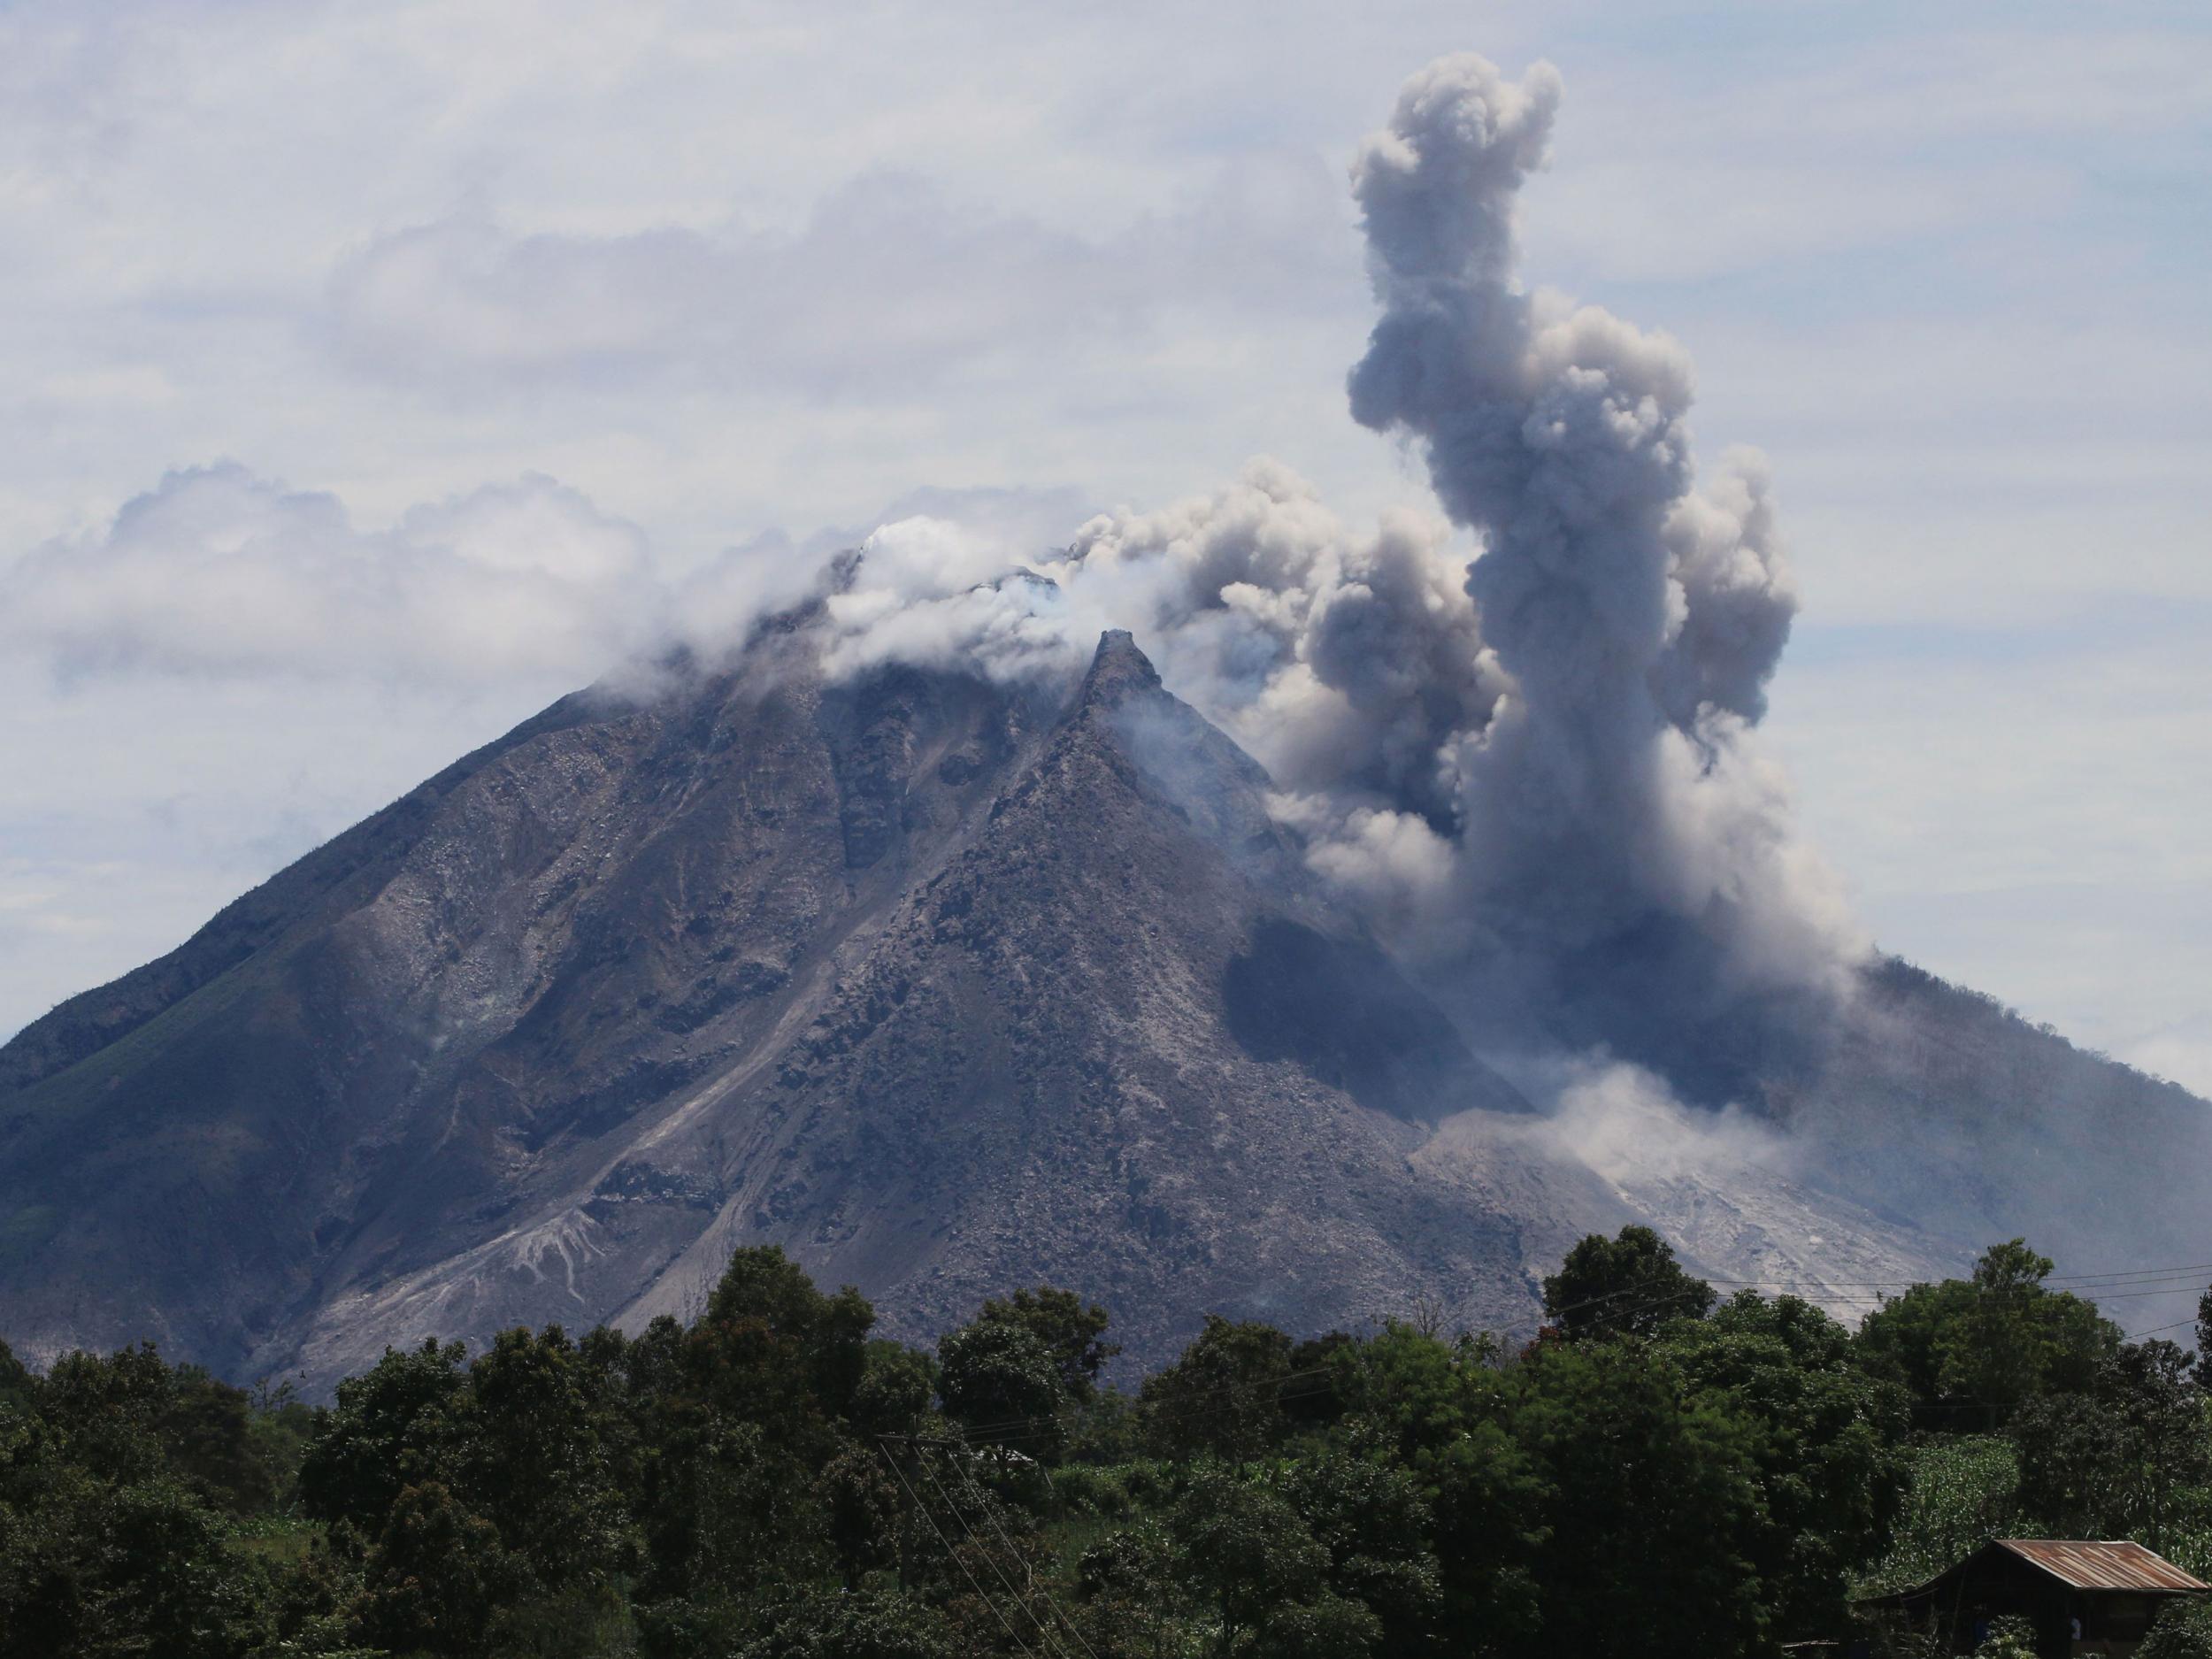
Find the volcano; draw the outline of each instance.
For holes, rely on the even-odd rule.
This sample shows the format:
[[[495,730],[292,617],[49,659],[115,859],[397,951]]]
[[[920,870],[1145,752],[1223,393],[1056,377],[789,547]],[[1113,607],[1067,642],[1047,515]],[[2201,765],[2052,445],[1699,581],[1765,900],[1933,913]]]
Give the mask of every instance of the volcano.
[[[1690,1116],[1656,1142],[1607,1119],[1543,1112],[1470,1045],[1466,1012],[1443,1007],[1310,873],[1295,835],[1270,816],[1266,772],[1164,686],[1131,635],[1109,632],[1079,685],[1018,687],[907,665],[826,680],[798,614],[766,626],[732,668],[682,670],[649,696],[595,690],[566,698],[238,899],[174,953],[59,1007],[0,1049],[0,1331],[32,1356],[150,1338],[233,1378],[302,1372],[319,1388],[392,1345],[547,1322],[625,1325],[695,1308],[733,1247],[778,1242],[824,1281],[858,1284],[898,1335],[926,1339],[1010,1286],[1049,1279],[1104,1300],[1133,1356],[1156,1360],[1216,1310],[1310,1331],[1440,1308],[1468,1325],[1526,1329],[1539,1276],[1582,1231],[1649,1219],[1708,1271],[1855,1286],[1958,1265],[1972,1245],[2011,1231],[2105,1258],[2185,1259],[2197,1212],[2151,1191],[2131,1145],[2202,1164],[2204,1106],[1893,962],[1878,967],[1822,1062],[1770,1079],[1752,1118]]]

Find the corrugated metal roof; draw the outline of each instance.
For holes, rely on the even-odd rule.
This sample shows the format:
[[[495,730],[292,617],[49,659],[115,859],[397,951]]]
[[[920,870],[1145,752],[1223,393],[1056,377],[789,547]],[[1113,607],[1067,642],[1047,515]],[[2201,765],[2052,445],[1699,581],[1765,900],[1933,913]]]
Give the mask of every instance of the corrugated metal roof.
[[[2077,1589],[2167,1593],[2207,1591],[2212,1588],[2133,1540],[1998,1540],[1997,1544]]]

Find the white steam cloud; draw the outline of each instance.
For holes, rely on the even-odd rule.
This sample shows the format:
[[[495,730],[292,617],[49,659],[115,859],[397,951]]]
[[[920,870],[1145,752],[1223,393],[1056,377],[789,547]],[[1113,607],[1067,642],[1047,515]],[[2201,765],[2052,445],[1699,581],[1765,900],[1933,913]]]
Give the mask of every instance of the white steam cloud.
[[[1304,481],[1277,463],[1256,459],[1233,486],[1151,514],[1116,511],[1085,523],[1067,549],[1040,557],[966,526],[920,516],[882,526],[867,538],[852,586],[826,602],[833,633],[825,657],[833,672],[849,672],[885,659],[977,668],[1001,679],[1079,673],[1104,627],[1131,627],[1171,683],[1254,753],[1286,789],[1382,804],[1421,798],[1441,815],[1451,804],[1437,786],[1436,755],[1452,734],[1486,723],[1504,684],[1480,643],[1459,563],[1448,550],[1448,526],[1432,518],[1395,514],[1369,537],[1354,536]]]

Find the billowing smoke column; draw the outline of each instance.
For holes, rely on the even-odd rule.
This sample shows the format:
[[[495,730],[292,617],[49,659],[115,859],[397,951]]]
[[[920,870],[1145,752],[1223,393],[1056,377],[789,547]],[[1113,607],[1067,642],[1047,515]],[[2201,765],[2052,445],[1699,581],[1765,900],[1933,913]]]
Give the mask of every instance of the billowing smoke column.
[[[1543,160],[1561,87],[1547,64],[1513,83],[1479,57],[1440,60],[1407,83],[1387,130],[1369,140],[1353,168],[1382,316],[1348,384],[1356,419],[1417,442],[1445,511],[1485,543],[1467,574],[1483,637],[1513,684],[1487,727],[1447,759],[1457,770],[1461,849],[1476,909],[1496,925],[1513,956],[1551,970],[1555,995],[1594,992],[1630,1017],[1720,1017],[1752,995],[1822,989],[1851,952],[1840,906],[1792,832],[1780,786],[1747,744],[1796,607],[1755,458],[1736,458],[1717,491],[1697,492],[1686,422],[1692,367],[1681,349],[1600,311],[1523,291],[1517,283],[1514,218],[1519,186]]]
[[[830,601],[833,672],[888,658],[974,666],[1003,677],[1076,673],[1103,626],[1131,627],[1169,683],[1263,760],[1280,787],[1279,811],[1307,833],[1310,861],[1504,1045],[1608,1048],[1658,1066],[1694,1094],[1723,1096],[1775,1058],[1769,1033],[1815,1030],[1861,948],[1824,867],[1793,834],[1785,786],[1751,741],[1795,606],[1756,456],[1732,455],[1715,485],[1697,488],[1686,429],[1691,365],[1674,342],[1517,285],[1514,221],[1518,188],[1543,161],[1560,84],[1548,65],[1511,83],[1479,57],[1442,59],[1407,83],[1388,129],[1364,145],[1353,172],[1382,314],[1349,385],[1355,417],[1419,447],[1446,514],[1479,540],[1478,557],[1454,556],[1448,526],[1407,514],[1356,537],[1279,464],[1256,461],[1234,487],[1158,513],[1105,515],[1021,580],[985,580],[1008,561],[928,520],[887,526],[870,540],[855,588]]]

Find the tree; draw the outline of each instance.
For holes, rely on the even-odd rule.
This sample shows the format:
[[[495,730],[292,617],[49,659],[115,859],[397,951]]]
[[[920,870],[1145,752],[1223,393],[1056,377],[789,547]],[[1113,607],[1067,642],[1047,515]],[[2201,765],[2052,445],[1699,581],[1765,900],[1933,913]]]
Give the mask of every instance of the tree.
[[[2212,1443],[2207,1440],[2204,1396],[2193,1374],[2190,1355],[2171,1341],[2154,1339],[2123,1345],[2101,1371],[2098,1392],[2119,1411],[2127,1432],[2127,1454],[2136,1474],[2132,1529],[2148,1532],[2155,1548],[2165,1548],[2169,1529],[2178,1517],[2185,1493],[2212,1482]]]
[[[1079,1403],[1087,1402],[1094,1393],[1097,1377],[1105,1362],[1121,1352],[1120,1346],[1102,1340],[1110,1320],[1104,1308],[1095,1303],[1086,1304],[1075,1292],[1041,1285],[1033,1290],[1016,1290],[1008,1298],[986,1300],[975,1322],[979,1325],[1001,1324],[1020,1327],[1033,1335],[1052,1361],[1068,1400]]]
[[[276,1494],[272,1472],[257,1448],[249,1396],[196,1366],[170,1367],[150,1342],[103,1356],[79,1352],[62,1356],[44,1380],[26,1379],[17,1397],[21,1405],[35,1411],[66,1446],[70,1459],[102,1478],[123,1483],[166,1478],[180,1480],[204,1501],[236,1517],[266,1509]]]
[[[916,1515],[935,1548],[924,1547],[912,1563],[943,1616],[954,1651],[962,1655],[1060,1654],[1065,1640],[1065,1622],[1048,1584],[1056,1566],[1055,1553],[1031,1515],[976,1480],[973,1459],[957,1449],[939,1446],[917,1448],[915,1480],[928,1492]]]
[[[1225,1659],[1253,1644],[1264,1652],[1273,1644],[1254,1640],[1271,1619],[1292,1606],[1309,1603],[1325,1590],[1330,1553],[1303,1525],[1291,1506],[1275,1491],[1248,1482],[1223,1465],[1201,1466],[1171,1517],[1171,1532],[1179,1548],[1182,1574],[1212,1614],[1217,1633],[1214,1652]],[[1364,1640],[1336,1651],[1346,1659],[1370,1650],[1374,1634],[1371,1615]]]
[[[1848,1617],[1847,1576],[1884,1546],[1902,1500],[1908,1476],[1901,1448],[1909,1420],[1909,1402],[1902,1387],[1869,1375],[1854,1364],[1851,1335],[1822,1310],[1791,1296],[1770,1302],[1747,1290],[1701,1323],[1678,1323],[1660,1340],[1661,1352],[1680,1372],[1693,1398],[1722,1401],[1756,1432],[1752,1448],[1768,1516],[1753,1558],[1770,1595],[1778,1632],[1784,1640],[1809,1639],[1843,1627]]]
[[[396,1498],[366,1563],[366,1589],[357,1615],[360,1629],[368,1642],[396,1652],[460,1656],[480,1654],[494,1612],[511,1601],[521,1576],[517,1564],[503,1551],[494,1525],[465,1509],[447,1487],[435,1481],[405,1487]]]
[[[789,1441],[764,1426],[682,1403],[664,1426],[649,1463],[636,1507],[647,1540],[646,1569],[637,1590],[641,1601],[693,1601],[711,1608],[736,1602],[776,1578],[801,1580],[820,1574],[833,1563],[829,1523],[814,1480],[843,1444],[831,1437],[823,1454],[810,1443],[797,1455]]]
[[[543,1587],[570,1590],[598,1584],[630,1567],[635,1546],[621,1494],[611,1481],[607,1440],[611,1417],[594,1387],[594,1373],[557,1324],[536,1334],[520,1328],[501,1333],[472,1365],[455,1406],[448,1464],[456,1487],[471,1510],[493,1523],[503,1546],[526,1565]]]
[[[1558,1272],[1542,1279],[1545,1318],[1571,1340],[1651,1335],[1675,1319],[1702,1317],[1714,1304],[1717,1293],[1678,1266],[1671,1248],[1651,1228],[1633,1225],[1624,1227],[1614,1240],[1588,1234],[1570,1250]]]
[[[365,1590],[361,1562],[352,1551],[334,1548],[328,1537],[311,1539],[304,1552],[276,1577],[268,1608],[274,1640],[268,1647],[268,1659],[366,1659],[354,1640],[357,1613]]]
[[[1974,1650],[1973,1659],[2039,1659],[2033,1624],[2027,1618],[2015,1615],[2005,1615],[1993,1619],[1985,1636]]]
[[[1593,1343],[1543,1349],[1520,1368],[1511,1429],[1547,1484],[1542,1544],[1534,1554],[1545,1641],[1555,1651],[1586,1659],[1700,1659],[1710,1654],[1760,1651],[1770,1620],[1768,1593],[1755,1563],[1768,1522],[1760,1494],[1756,1431],[1722,1400],[1690,1394],[1679,1372],[1647,1350],[1617,1343]]]
[[[1403,1659],[1440,1650],[1444,1601],[1437,1560],[1429,1548],[1430,1517],[1419,1481],[1405,1471],[1329,1450],[1300,1460],[1283,1474],[1278,1487],[1304,1527],[1329,1553],[1328,1580],[1331,1592],[1373,1614],[1383,1651]]]
[[[154,1654],[176,1659],[229,1659],[253,1647],[260,1637],[266,1578],[253,1564],[225,1547],[223,1523],[184,1485],[165,1478],[115,1485],[61,1463],[49,1463],[35,1494],[18,1487],[0,1510],[0,1655],[7,1659],[117,1659]]]
[[[253,1515],[267,1509],[276,1496],[275,1474],[263,1453],[248,1394],[196,1367],[177,1367],[169,1401],[158,1424],[171,1468],[211,1503],[234,1516]]]
[[[1357,1600],[1325,1593],[1304,1601],[1286,1602],[1271,1609],[1262,1621],[1249,1650],[1254,1659],[1359,1659],[1360,1655],[1383,1651],[1384,1627],[1371,1610]]]
[[[249,1436],[250,1454],[259,1468],[273,1505],[288,1510],[297,1502],[297,1478],[306,1450],[316,1432],[316,1410],[298,1398],[291,1381],[273,1382],[265,1379],[251,1391]]]
[[[2202,1399],[2191,1374],[2188,1355],[2173,1343],[2154,1340],[2123,1347],[2104,1364],[2093,1393],[2034,1395],[2016,1408],[2009,1431],[2019,1454],[2019,1495],[2024,1509],[2055,1535],[2086,1537],[2147,1536],[2154,1548],[2162,1549],[2183,1494],[2212,1479],[2212,1449],[2206,1441]]]
[[[634,1339],[611,1327],[599,1326],[587,1333],[575,1345],[580,1386],[588,1397],[609,1481],[632,1499],[639,1492],[656,1423],[664,1402],[680,1386],[684,1328],[670,1316],[657,1316]]]
[[[388,1348],[375,1367],[338,1384],[335,1406],[320,1416],[316,1434],[303,1461],[299,1479],[303,1506],[310,1516],[325,1522],[346,1521],[371,1538],[380,1532],[392,1505],[403,1487],[440,1477],[454,1408],[465,1385],[463,1346],[426,1340],[419,1348],[404,1351]]]
[[[766,1632],[737,1649],[733,1659],[956,1659],[956,1650],[941,1617],[910,1596],[862,1594],[800,1601]]]
[[[175,1379],[151,1343],[103,1356],[74,1351],[58,1359],[35,1390],[35,1411],[62,1456],[96,1479],[122,1484],[157,1479],[165,1472],[169,1448],[163,1426],[175,1402]]]
[[[1975,1265],[1964,1316],[1946,1336],[1939,1376],[1947,1394],[2008,1414],[2021,1400],[2037,1393],[2089,1391],[2118,1342],[2118,1329],[2099,1316],[2093,1306],[2069,1294],[2050,1292],[2040,1282],[2052,1272],[2054,1263],[2016,1239],[1988,1248]]]
[[[936,1364],[928,1354],[879,1338],[866,1344],[862,1377],[854,1394],[853,1425],[864,1438],[910,1433],[930,1408],[938,1383]]]
[[[829,1541],[835,1551],[847,1591],[857,1589],[863,1572],[888,1562],[894,1551],[900,1508],[898,1490],[884,1469],[879,1453],[855,1446],[834,1457],[815,1482],[817,1496],[826,1516]]]
[[[2037,1524],[2039,1535],[2080,1538],[2117,1536],[2127,1528],[2107,1528],[2102,1518],[2121,1508],[2135,1472],[2129,1455],[2128,1433],[2118,1412],[2090,1394],[2058,1394],[2029,1398],[2015,1413],[2008,1432],[2017,1449],[2020,1477],[2016,1492],[2023,1511]]]
[[[1404,1325],[1394,1325],[1336,1357],[1334,1363],[1355,1444],[1406,1471],[1417,1482],[1443,1589],[1439,1626],[1464,1653],[1517,1653],[1535,1636],[1540,1619],[1534,1564],[1548,1536],[1553,1493],[1548,1475],[1512,1434],[1516,1379],[1498,1363],[1496,1346],[1478,1338],[1444,1341]]]
[[[1282,1396],[1281,1408],[1292,1423],[1306,1428],[1324,1428],[1340,1421],[1348,1406],[1340,1386],[1346,1373],[1340,1361],[1350,1359],[1358,1350],[1357,1340],[1341,1331],[1333,1331],[1295,1344],[1289,1356],[1289,1369],[1297,1383]]]
[[[2082,1299],[2043,1286],[2054,1264],[2016,1239],[1985,1250],[1969,1279],[1916,1285],[1866,1317],[1857,1343],[1863,1364],[1910,1389],[1919,1425],[1954,1432],[1975,1427],[2002,1428],[2023,1401],[2039,1394],[2088,1393],[2120,1342],[2121,1332]]]
[[[641,1463],[634,1507],[647,1542],[639,1600],[661,1605],[654,1619],[683,1625],[694,1617],[676,1605],[688,1597],[703,1604],[714,1642],[723,1641],[728,1609],[775,1575],[810,1576],[829,1565],[828,1521],[815,1487],[816,1477],[850,1444],[842,1426],[859,1410],[874,1312],[851,1286],[828,1296],[777,1247],[735,1251],[695,1325],[675,1338],[654,1326],[640,1340],[654,1351],[639,1357],[653,1392],[638,1408]]]
[[[1206,1454],[1237,1463],[1256,1458],[1278,1443],[1286,1425],[1279,1405],[1284,1379],[1289,1371],[1290,1339],[1280,1331],[1259,1322],[1232,1322],[1210,1314],[1202,1333],[1171,1365],[1145,1380],[1140,1396],[1152,1437],[1165,1450],[1179,1455]]]
[[[780,1247],[767,1245],[735,1251],[691,1335],[697,1356],[713,1373],[721,1407],[760,1422],[787,1412],[795,1384],[804,1391],[819,1411],[836,1417],[848,1415],[864,1370],[867,1333],[875,1320],[872,1306],[850,1285],[826,1296]]]
[[[2152,1628],[2137,1652],[2137,1659],[2212,1659],[2212,1598],[2175,1598],[2161,1610]]]
[[[1557,1495],[1549,1468],[1517,1438],[1509,1424],[1482,1420],[1426,1460],[1423,1470],[1444,1593],[1440,1624],[1471,1652],[1485,1655],[1518,1653],[1543,1623],[1540,1566],[1555,1524]]]
[[[2200,1389],[2212,1393],[2212,1287],[2208,1287],[2199,1298],[2195,1324],[2196,1352],[2194,1364],[2194,1378]]]
[[[1019,1440],[1033,1453],[1056,1448],[1065,1424],[1053,1420],[1065,1409],[1086,1404],[1096,1396],[1095,1378],[1102,1363],[1120,1349],[1102,1340],[1109,1318],[1102,1306],[1085,1303],[1072,1292],[1045,1286],[986,1301],[973,1321],[946,1336],[939,1344],[937,1388],[947,1414],[982,1438]]]
[[[1046,1343],[1024,1324],[981,1318],[947,1335],[940,1344],[938,1389],[948,1416],[968,1426],[984,1440],[1001,1438],[1041,1446],[1057,1433],[1050,1417],[1069,1402],[1064,1377]]]
[[[227,1659],[258,1647],[268,1635],[269,1576],[257,1562],[230,1548],[218,1504],[236,1513],[266,1502],[267,1487],[250,1445],[242,1395],[192,1368],[172,1370],[149,1343],[106,1356],[65,1354],[42,1379],[17,1370],[0,1377],[0,1655],[9,1659],[66,1653],[97,1659],[155,1652],[187,1659]]]
[[[1187,1591],[1174,1543],[1160,1526],[1149,1520],[1116,1529],[1081,1554],[1077,1567],[1077,1628],[1083,1632],[1086,1646],[1102,1659],[1156,1659],[1188,1651],[1184,1635]]]

